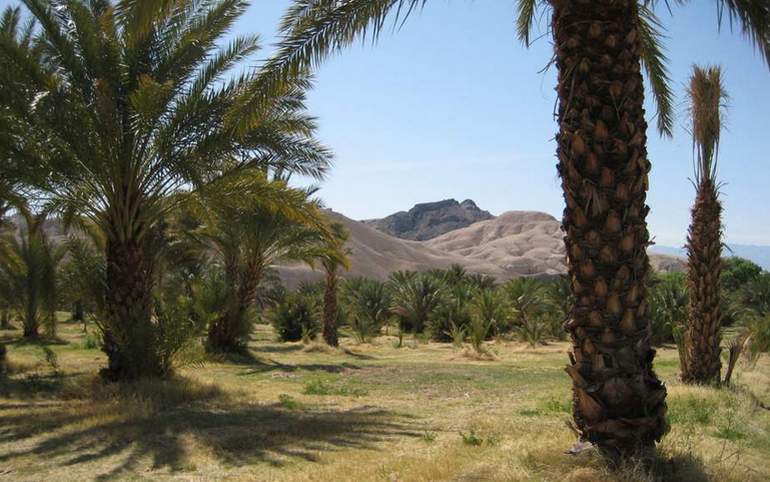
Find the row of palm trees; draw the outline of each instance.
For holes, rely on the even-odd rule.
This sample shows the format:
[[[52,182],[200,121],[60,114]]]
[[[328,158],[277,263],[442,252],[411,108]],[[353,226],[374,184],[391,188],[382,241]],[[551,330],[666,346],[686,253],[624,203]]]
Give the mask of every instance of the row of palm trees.
[[[105,264],[103,311],[104,337],[111,376],[122,379],[163,373],[164,369],[157,348],[159,335],[154,298],[162,265],[157,255],[165,221],[196,196],[224,200],[212,210],[242,215],[228,204],[252,181],[263,187],[294,172],[321,179],[329,167],[330,152],[314,139],[315,122],[304,109],[304,92],[312,85],[311,70],[328,56],[367,34],[377,38],[390,15],[403,19],[428,0],[294,0],[281,24],[282,39],[274,54],[257,69],[241,68],[260,47],[256,36],[237,36],[223,47],[220,41],[247,7],[246,1],[22,0],[35,23],[24,23],[18,10],[6,10],[0,25],[0,148],[4,177],[0,190],[4,200],[25,196],[33,206],[59,211],[64,218],[83,218],[101,234]],[[660,40],[661,27],[654,15],[655,0],[519,0],[518,35],[527,43],[539,8],[550,8],[555,65],[558,71],[557,156],[566,208],[562,216],[572,297],[567,327],[574,345],[567,370],[573,381],[575,422],[583,438],[612,454],[634,453],[653,446],[666,430],[666,390],[652,369],[654,354],[647,332],[649,314],[645,281],[649,270],[646,196],[650,163],[647,156],[642,69],[646,70],[658,108],[658,130],[671,135],[671,92]],[[701,262],[711,288],[691,287],[704,292],[691,302],[691,342],[695,353],[715,353],[713,295],[718,269],[713,238],[697,229],[690,229],[690,258],[709,256]],[[720,15],[737,24],[766,60],[770,60],[770,7],[765,0],[715,0]],[[224,346],[243,332],[220,327],[241,317],[244,309],[236,300],[252,297],[264,261],[252,258],[245,268],[225,270],[228,283],[238,288],[229,309],[209,335]],[[716,364],[694,355],[693,379],[711,378]],[[222,240],[212,241],[230,261],[247,254]],[[714,227],[714,195],[696,210]],[[326,268],[331,282],[339,262],[330,258]],[[706,158],[709,140],[697,138]]]

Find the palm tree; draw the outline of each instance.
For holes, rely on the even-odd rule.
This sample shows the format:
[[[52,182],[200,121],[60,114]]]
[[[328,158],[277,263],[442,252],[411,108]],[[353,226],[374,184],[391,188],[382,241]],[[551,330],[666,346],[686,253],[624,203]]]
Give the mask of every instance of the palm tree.
[[[503,286],[503,290],[507,297],[515,328],[525,340],[533,347],[542,341],[546,334],[546,325],[543,321],[549,306],[545,297],[545,286],[538,279],[521,277],[510,280]]]
[[[252,328],[248,314],[256,301],[258,288],[267,270],[279,261],[296,260],[310,262],[317,253],[319,244],[328,239],[329,230],[324,221],[319,202],[311,198],[313,190],[291,188],[281,179],[269,181],[265,172],[227,176],[214,185],[189,199],[187,207],[200,214],[202,221],[200,226],[191,234],[205,250],[213,252],[223,267],[228,291],[226,309],[210,323],[207,344],[209,349],[217,351],[242,351]],[[222,197],[218,194],[224,189],[234,195]]]
[[[95,222],[106,235],[106,292],[105,347],[110,363],[104,374],[113,379],[129,379],[144,376],[161,376],[165,373],[157,348],[159,332],[153,321],[153,289],[157,265],[153,243],[164,215],[177,207],[170,194],[203,186],[230,170],[277,164],[319,178],[328,165],[329,153],[311,137],[315,122],[304,113],[304,90],[309,87],[309,78],[299,71],[276,82],[265,83],[261,68],[230,73],[259,49],[257,36],[236,36],[223,48],[221,40],[248,6],[245,0],[150,2],[99,0],[23,0],[24,4],[40,26],[39,38],[44,55],[33,56],[14,42],[0,40],[0,63],[5,74],[0,75],[0,125],[4,134],[0,139],[0,158],[24,160],[48,175],[34,181],[35,187],[63,210],[78,211]]]
[[[694,183],[697,191],[687,241],[689,302],[688,307],[688,327],[685,339],[687,354],[682,376],[683,381],[693,383],[719,383],[721,374],[721,296],[720,287],[722,242],[721,205],[716,177],[719,145],[723,111],[727,98],[722,79],[721,69],[717,67],[704,68],[694,65],[688,91],[690,104],[691,129],[695,154]]]
[[[390,294],[385,283],[375,280],[359,278],[346,281],[343,290],[343,297],[346,307],[349,311],[351,328],[360,342],[365,343],[368,338],[377,334],[389,318],[391,303]]]
[[[471,308],[471,314],[473,319],[478,319],[483,326],[488,326],[493,333],[500,333],[504,331],[510,322],[510,308],[506,299],[501,290],[489,288],[479,289],[470,302]]]
[[[33,214],[25,204],[17,206],[23,220],[23,225],[19,227],[18,235],[7,235],[0,242],[0,290],[10,306],[17,310],[22,320],[24,338],[38,338],[40,324],[45,324],[49,335],[55,335],[55,315],[58,286],[58,266],[64,254],[64,248],[53,244],[44,228],[46,213]]]
[[[666,390],[651,368],[655,353],[646,337],[648,321],[645,282],[649,269],[646,195],[650,165],[647,155],[642,68],[646,70],[658,108],[658,130],[671,135],[671,92],[660,40],[660,26],[651,9],[661,2],[653,0],[518,0],[518,36],[527,44],[538,8],[547,4],[552,12],[551,30],[555,51],[554,62],[558,71],[557,159],[566,206],[563,217],[569,275],[575,300],[567,327],[575,347],[567,369],[573,381],[575,421],[582,438],[597,445],[611,455],[634,453],[654,446],[666,431]],[[390,12],[399,22],[428,0],[295,0],[281,25],[286,38],[267,67],[269,85],[319,62],[362,36],[379,37]],[[758,48],[765,61],[770,61],[770,6],[766,0],[715,0],[720,20],[727,16]]]
[[[415,333],[423,332],[428,323],[433,317],[437,308],[441,305],[445,294],[445,287],[434,277],[426,273],[402,272],[396,272],[391,275],[389,283],[392,295],[392,303],[391,310],[399,319],[399,324],[402,331],[411,331]]]
[[[349,237],[348,233],[340,222],[332,222],[330,226],[331,236],[321,245],[313,256],[318,259],[323,267],[325,275],[322,321],[323,326],[322,333],[324,339],[328,345],[334,347],[338,346],[337,319],[339,315],[337,293],[338,280],[337,273],[338,268],[349,269],[350,265],[348,258],[349,251],[345,247],[345,243]]]
[[[739,299],[745,311],[752,315],[759,317],[770,316],[770,272],[763,272],[755,278],[747,282],[741,289],[739,295]]]

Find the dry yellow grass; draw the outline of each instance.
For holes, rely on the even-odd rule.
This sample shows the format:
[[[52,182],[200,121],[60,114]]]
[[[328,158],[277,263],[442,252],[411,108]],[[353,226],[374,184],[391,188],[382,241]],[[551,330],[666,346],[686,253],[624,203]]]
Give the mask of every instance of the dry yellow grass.
[[[48,345],[56,353],[57,367],[48,362],[39,346],[15,342],[18,332],[0,332],[8,344],[13,372],[0,382],[0,480],[192,480],[272,481],[327,480],[333,481],[524,480],[540,481],[671,480],[770,481],[770,412],[756,406],[755,397],[770,403],[770,361],[766,355],[752,371],[739,367],[736,390],[684,386],[677,381],[676,350],[660,349],[656,367],[668,385],[672,429],[662,442],[652,470],[633,464],[613,471],[592,451],[576,457],[564,455],[575,439],[566,422],[570,420],[570,382],[564,371],[567,343],[533,348],[523,344],[504,342],[488,344],[494,359],[475,359],[447,344],[417,344],[410,340],[396,349],[394,337],[382,337],[361,346],[344,337],[341,349],[273,342],[269,327],[260,327],[251,346],[253,358],[221,360],[184,368],[174,380],[145,382],[127,386],[105,385],[94,377],[104,358],[97,349],[87,349],[79,326],[64,324],[60,343]]]

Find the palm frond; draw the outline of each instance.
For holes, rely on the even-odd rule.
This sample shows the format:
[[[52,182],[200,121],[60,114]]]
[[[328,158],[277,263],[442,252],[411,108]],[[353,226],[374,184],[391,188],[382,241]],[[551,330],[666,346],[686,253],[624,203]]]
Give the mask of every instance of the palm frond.
[[[670,86],[671,82],[667,67],[668,60],[663,50],[663,27],[653,12],[643,4],[639,6],[638,28],[642,63],[645,69],[652,91],[654,100],[657,107],[657,127],[660,134],[668,137],[672,137],[673,121],[673,93]]]
[[[691,122],[691,131],[693,139],[693,149],[695,153],[695,179],[698,183],[703,178],[715,181],[721,132],[724,122],[724,113],[729,97],[724,86],[721,68],[717,66],[703,68],[695,65],[693,71],[688,88],[689,104],[688,108]]]

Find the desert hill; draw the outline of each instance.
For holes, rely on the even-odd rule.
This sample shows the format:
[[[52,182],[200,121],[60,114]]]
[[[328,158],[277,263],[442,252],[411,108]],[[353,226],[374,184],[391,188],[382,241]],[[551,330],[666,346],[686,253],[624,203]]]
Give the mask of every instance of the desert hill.
[[[423,271],[435,268],[445,268],[453,264],[459,264],[471,272],[486,274],[501,280],[522,276],[551,277],[565,273],[563,238],[559,221],[549,214],[531,211],[509,211],[494,218],[474,223],[466,227],[453,230],[427,241],[416,241],[401,239],[379,231],[366,222],[360,222],[330,211],[330,215],[336,220],[343,223],[350,232],[348,246],[351,251],[351,270],[342,276],[351,277],[362,276],[384,280],[394,271],[403,270]],[[320,279],[321,273],[312,271],[303,265],[278,268],[282,277],[288,285],[296,285],[299,281]],[[651,254],[651,262],[654,269],[664,271],[680,271],[684,269],[684,261],[680,258],[656,254]]]

